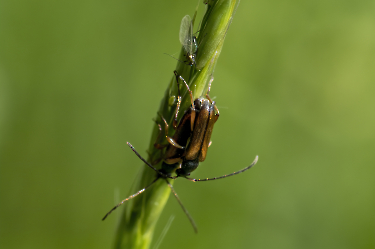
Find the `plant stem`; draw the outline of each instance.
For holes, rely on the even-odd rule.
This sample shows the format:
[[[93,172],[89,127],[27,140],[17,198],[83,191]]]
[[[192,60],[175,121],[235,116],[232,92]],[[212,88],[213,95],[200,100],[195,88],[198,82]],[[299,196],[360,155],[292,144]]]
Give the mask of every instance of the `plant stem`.
[[[207,10],[201,24],[197,41],[199,45],[196,58],[196,65],[190,66],[185,63],[184,48],[182,48],[179,58],[181,62],[177,65],[176,70],[188,83],[191,90],[192,90],[194,99],[204,95],[207,91],[209,82],[213,76],[214,69],[221,51],[227,31],[230,25],[237,6],[240,0],[204,0],[207,2]],[[132,248],[143,249],[149,248],[156,223],[168,199],[171,190],[163,179],[159,179],[155,184],[146,191],[132,200],[125,203],[125,207],[117,230],[114,247],[118,249]],[[175,101],[170,101],[178,95],[177,84],[174,75],[168,85],[158,111],[171,125],[176,107]],[[156,178],[157,173],[145,165],[142,170],[133,190],[135,192],[150,184]],[[159,131],[157,124],[154,124],[148,152],[149,152],[148,162],[161,157],[161,150],[155,149],[154,144],[158,137]],[[179,119],[190,105],[190,97],[188,96],[186,86],[180,83],[180,89],[182,97],[182,101],[179,114]],[[162,120],[158,114],[155,119],[157,123],[162,124]],[[155,168],[160,169],[162,163],[159,163]],[[169,129],[170,135],[173,135],[173,129]],[[192,22],[194,23],[195,15],[194,16]],[[169,180],[172,184],[174,180]]]

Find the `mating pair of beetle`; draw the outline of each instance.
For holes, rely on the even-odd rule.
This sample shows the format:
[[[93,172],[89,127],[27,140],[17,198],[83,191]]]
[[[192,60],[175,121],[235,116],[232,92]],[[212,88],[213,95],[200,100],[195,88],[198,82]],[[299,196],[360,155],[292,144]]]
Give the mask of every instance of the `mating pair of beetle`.
[[[113,211],[125,202],[135,197],[143,192],[159,179],[164,179],[177,199],[180,205],[190,221],[195,231],[197,232],[197,227],[194,221],[182,204],[177,194],[168,179],[175,179],[179,177],[183,177],[193,182],[220,179],[241,173],[249,169],[257,163],[258,155],[255,159],[248,167],[230,174],[212,178],[196,179],[187,177],[199,166],[199,163],[204,161],[206,157],[208,148],[212,144],[210,140],[214,125],[219,117],[219,111],[214,102],[209,96],[212,79],[209,83],[208,90],[206,94],[206,98],[201,97],[194,100],[193,95],[186,81],[174,70],[179,92],[178,100],[173,122],[173,127],[176,131],[172,137],[168,136],[168,122],[161,116],[165,124],[165,134],[168,144],[164,145],[158,143],[162,130],[161,125],[158,124],[160,133],[158,138],[154,145],[158,149],[162,150],[166,147],[165,152],[161,158],[151,164],[144,159],[134,148],[130,143],[127,143],[133,151],[143,162],[157,173],[156,178],[147,186],[122,201],[114,207],[104,216],[103,220]],[[181,102],[181,98],[179,88],[179,80],[183,81],[190,95],[191,101],[191,107],[186,111],[177,125],[177,118]],[[153,165],[157,164],[163,159],[161,170],[156,169]]]

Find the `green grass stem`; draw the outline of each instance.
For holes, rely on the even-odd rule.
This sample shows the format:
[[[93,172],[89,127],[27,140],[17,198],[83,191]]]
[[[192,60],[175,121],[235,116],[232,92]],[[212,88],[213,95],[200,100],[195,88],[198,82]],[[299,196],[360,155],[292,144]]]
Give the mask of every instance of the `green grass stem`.
[[[176,70],[188,83],[192,91],[195,99],[206,94],[208,87],[208,83],[212,77],[219,56],[229,27],[239,1],[233,0],[206,0],[207,4],[207,9],[199,28],[198,42],[199,46],[197,53],[196,66],[190,66],[183,62],[185,59],[185,52],[182,47]],[[170,195],[170,189],[164,180],[160,179],[149,189],[140,195],[124,204],[124,209],[117,229],[114,247],[117,249],[126,249],[131,248],[144,249],[149,248],[151,243],[155,226],[160,215]],[[176,80],[173,74],[157,112],[161,114],[171,125],[176,106],[176,101],[173,101],[178,94]],[[136,182],[132,191],[136,192],[148,185],[155,179],[156,173],[145,164],[140,175]],[[158,126],[154,124],[148,152],[148,162],[161,157],[161,151],[154,148],[154,144],[159,134]],[[179,115],[179,119],[190,105],[190,98],[187,93],[186,86],[180,84],[182,99]],[[157,123],[162,124],[161,118],[157,114],[155,118]],[[161,163],[154,166],[160,170]],[[173,128],[169,128],[169,132],[173,135]],[[197,23],[195,20],[195,14],[193,17],[193,23]],[[188,222],[184,225],[189,225]]]

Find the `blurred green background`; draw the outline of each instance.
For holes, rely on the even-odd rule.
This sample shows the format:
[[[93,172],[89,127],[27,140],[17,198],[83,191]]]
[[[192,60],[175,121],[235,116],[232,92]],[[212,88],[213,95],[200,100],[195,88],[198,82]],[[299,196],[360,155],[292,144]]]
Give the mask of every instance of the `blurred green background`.
[[[221,116],[215,127],[207,159],[192,176],[200,178],[217,176],[244,168],[259,154],[260,159],[256,167],[243,174],[219,181],[192,183],[182,179],[175,181],[175,189],[198,225],[200,232],[196,235],[177,202],[171,197],[159,220],[154,239],[155,243],[171,215],[175,218],[160,248],[375,248],[375,1],[275,1],[258,1],[241,1],[229,32],[215,74],[211,94],[217,102]],[[0,248],[111,248],[120,209],[104,222],[100,219],[119,200],[127,196],[142,163],[126,145],[128,140],[145,156],[158,106],[177,62],[163,53],[178,54],[180,50],[178,35],[180,22],[183,16],[194,12],[197,1],[170,0],[166,1],[0,1]],[[200,12],[205,10],[201,3]]]

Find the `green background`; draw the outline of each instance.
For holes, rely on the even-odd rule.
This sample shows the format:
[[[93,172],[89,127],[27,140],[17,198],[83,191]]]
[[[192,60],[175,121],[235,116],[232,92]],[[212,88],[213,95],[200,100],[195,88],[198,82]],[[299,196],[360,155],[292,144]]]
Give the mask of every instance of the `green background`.
[[[373,1],[295,1],[241,1],[229,32],[215,72],[211,95],[215,98],[221,114],[212,136],[213,143],[204,162],[192,176],[199,178],[218,176],[244,168],[259,154],[259,162],[252,170],[234,177],[210,182],[193,183],[182,179],[175,180],[175,189],[198,225],[200,232],[196,235],[177,202],[171,196],[156,228],[154,243],[171,216],[175,218],[160,248],[375,248],[375,5]],[[127,196],[142,164],[126,144],[129,140],[144,157],[158,107],[177,62],[163,53],[178,55],[180,48],[178,36],[180,22],[183,16],[194,12],[197,1],[3,1],[0,6],[0,248],[111,248],[121,207],[104,222],[100,219],[119,200]],[[205,7],[200,4],[201,15]]]

